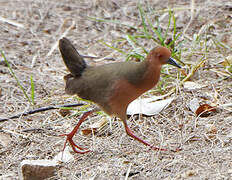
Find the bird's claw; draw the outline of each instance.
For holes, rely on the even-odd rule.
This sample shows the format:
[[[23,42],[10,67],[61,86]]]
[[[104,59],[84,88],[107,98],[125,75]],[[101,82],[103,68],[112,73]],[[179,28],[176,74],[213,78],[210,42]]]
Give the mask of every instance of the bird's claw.
[[[67,137],[65,143],[64,142],[63,152],[66,146],[66,145],[68,141],[71,146],[74,152],[78,153],[83,154],[90,152],[92,150],[88,150],[85,148],[83,148],[74,143],[73,139],[72,141],[72,136],[69,134],[62,134],[58,136],[66,136]],[[79,151],[80,150],[82,150],[82,151]],[[83,151],[84,150],[85,150],[87,151]],[[76,149],[80,149],[78,150]]]

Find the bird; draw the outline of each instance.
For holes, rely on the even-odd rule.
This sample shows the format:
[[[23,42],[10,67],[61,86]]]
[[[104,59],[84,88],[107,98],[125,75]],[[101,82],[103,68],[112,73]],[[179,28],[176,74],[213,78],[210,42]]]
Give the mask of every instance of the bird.
[[[81,147],[73,141],[73,137],[78,130],[80,126],[86,119],[89,115],[97,111],[103,110],[106,114],[120,118],[124,125],[126,134],[154,150],[167,151],[167,149],[156,147],[141,139],[140,137],[136,136],[128,126],[126,113],[128,105],[137,98],[147,91],[153,88],[159,82],[162,65],[169,64],[181,68],[171,56],[171,51],[167,48],[162,46],[158,46],[152,49],[144,60],[140,62],[133,62],[131,61],[110,63],[97,66],[93,66],[87,65],[85,61],[75,48],[74,45],[66,38],[64,37],[59,40],[59,48],[63,61],[70,73],[64,76],[65,84],[65,92],[70,95],[77,95],[81,98],[94,102],[97,106],[97,107],[83,113],[78,123],[70,133],[60,135],[62,136],[66,136],[66,140],[64,146],[64,150],[68,141],[74,152],[83,154],[91,151]]]

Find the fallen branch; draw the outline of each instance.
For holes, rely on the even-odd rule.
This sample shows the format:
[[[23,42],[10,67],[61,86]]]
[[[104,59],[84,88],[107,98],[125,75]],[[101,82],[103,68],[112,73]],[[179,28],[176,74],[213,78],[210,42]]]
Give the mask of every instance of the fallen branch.
[[[33,110],[27,112],[21,113],[17,115],[12,116],[7,118],[4,118],[0,119],[0,122],[9,121],[7,120],[18,118],[22,116],[26,116],[32,114],[45,111],[56,109],[66,108],[69,107],[73,107],[85,105],[84,103],[78,103],[76,104],[70,104],[62,105],[52,106],[44,107]]]

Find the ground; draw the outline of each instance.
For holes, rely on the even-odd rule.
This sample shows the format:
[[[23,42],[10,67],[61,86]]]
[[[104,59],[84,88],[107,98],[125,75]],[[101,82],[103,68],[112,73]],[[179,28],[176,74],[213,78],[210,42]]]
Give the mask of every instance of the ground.
[[[151,20],[160,19],[161,27],[165,29],[168,25],[168,8],[173,10],[177,22],[176,30],[182,33],[177,48],[182,51],[180,62],[187,75],[204,56],[205,61],[192,75],[190,80],[204,86],[200,88],[191,90],[184,88],[180,82],[184,77],[182,72],[172,68],[170,72],[174,75],[171,86],[177,88],[172,96],[176,98],[167,108],[157,115],[150,117],[143,116],[131,118],[128,122],[130,127],[141,137],[151,143],[170,149],[180,148],[178,152],[166,151],[153,151],[127,136],[121,122],[117,119],[110,119],[111,124],[106,126],[103,130],[94,135],[85,136],[78,132],[74,139],[80,144],[90,148],[92,152],[85,154],[76,154],[69,150],[75,158],[72,162],[60,163],[55,176],[50,179],[173,179],[230,179],[232,175],[232,137],[231,133],[232,121],[231,103],[232,99],[232,86],[231,71],[225,63],[229,61],[232,50],[232,4],[230,0],[161,1],[121,1],[93,0],[80,1],[68,0],[52,1],[39,0],[27,1],[0,0],[0,23],[1,27],[0,48],[4,53],[15,74],[26,91],[26,94],[30,95],[30,77],[33,77],[35,88],[35,106],[29,103],[1,56],[0,62],[0,118],[8,117],[26,111],[46,106],[72,103],[77,102],[76,98],[65,94],[63,77],[67,72],[55,43],[64,35],[72,41],[81,54],[101,57],[102,59],[87,59],[89,64],[96,65],[111,62],[110,58],[120,62],[126,59],[124,55],[102,44],[102,41],[111,44],[113,40],[124,38],[128,34],[136,34],[136,28],[143,28],[138,8],[139,4],[148,13]],[[63,117],[59,110],[52,110],[2,122],[0,122],[0,179],[18,179],[18,166],[23,159],[52,159],[62,150],[65,139],[58,135],[71,131],[80,116]],[[194,98],[198,99],[200,104],[207,103],[217,107],[217,111],[207,117],[199,117],[188,108]],[[95,115],[83,124],[82,128],[87,127],[105,115]],[[143,40],[143,45],[147,50],[157,45],[152,40]],[[89,17],[111,20],[118,20],[118,24],[108,21],[101,22]],[[127,50],[131,49],[130,43],[122,43],[120,48]],[[79,112],[77,108],[71,112]]]

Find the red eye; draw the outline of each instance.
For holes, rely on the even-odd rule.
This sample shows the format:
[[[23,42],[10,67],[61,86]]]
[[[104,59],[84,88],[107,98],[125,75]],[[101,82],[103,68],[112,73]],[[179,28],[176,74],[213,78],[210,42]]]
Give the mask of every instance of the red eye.
[[[156,57],[161,57],[163,56],[159,53],[155,54],[158,56]]]

